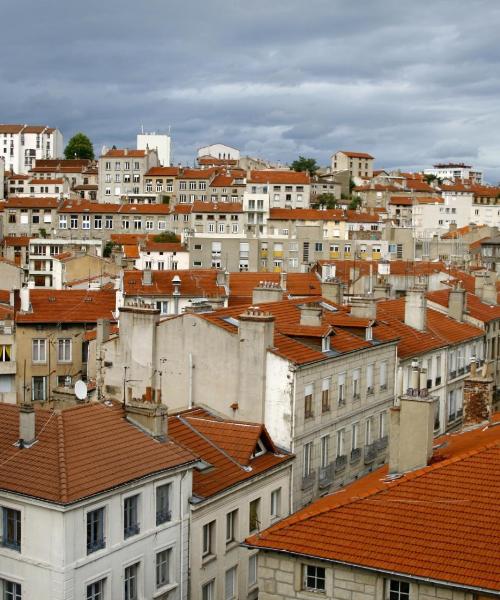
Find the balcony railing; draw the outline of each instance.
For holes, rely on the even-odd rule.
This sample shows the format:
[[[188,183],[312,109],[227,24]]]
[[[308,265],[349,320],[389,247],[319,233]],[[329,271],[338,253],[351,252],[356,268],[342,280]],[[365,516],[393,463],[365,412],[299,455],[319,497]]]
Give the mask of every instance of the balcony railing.
[[[87,554],[89,554],[99,550],[105,548],[105,539],[106,538],[102,537],[97,539],[91,540],[87,542]]]
[[[345,469],[345,468],[347,464],[347,455],[340,455],[336,457],[335,462],[335,471],[339,471]]]
[[[334,463],[331,463],[325,467],[321,467],[319,473],[319,487],[322,488],[327,487],[333,481],[334,475]]]
[[[140,532],[140,528],[139,523],[136,523],[124,528],[124,537],[127,538],[136,535]]]
[[[1,540],[1,546],[7,548],[20,552],[21,548],[21,544],[20,541],[6,537],[2,537]]]
[[[355,448],[351,450],[350,459],[350,463],[352,464],[356,464],[360,460],[362,453],[362,449],[360,448]]]
[[[304,490],[309,489],[314,486],[315,481],[316,477],[316,473],[315,471],[311,471],[310,473],[302,478],[302,484],[301,489]]]
[[[386,449],[388,445],[388,436],[385,436],[375,441],[374,444],[378,452],[380,452]]]
[[[436,377],[435,382],[435,386],[437,386],[441,384],[441,376],[437,376],[439,377]]]
[[[370,444],[365,447],[364,460],[364,464],[369,464],[373,462],[376,458],[377,454],[377,449],[375,445],[376,444]]]
[[[158,525],[167,522],[171,521],[172,517],[172,514],[170,510],[158,510],[156,513],[156,524]]]

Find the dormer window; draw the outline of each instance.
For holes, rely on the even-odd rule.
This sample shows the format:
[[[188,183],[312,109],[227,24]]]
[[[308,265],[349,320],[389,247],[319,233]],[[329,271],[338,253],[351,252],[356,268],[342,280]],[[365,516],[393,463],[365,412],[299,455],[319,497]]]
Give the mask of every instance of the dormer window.
[[[366,341],[372,341],[373,339],[373,329],[371,325],[366,328],[365,337]]]
[[[322,352],[326,352],[330,351],[331,347],[330,342],[330,335],[329,335],[322,337]]]
[[[252,459],[260,456],[266,453],[266,449],[261,439],[259,438],[257,442],[257,444],[252,455]]]

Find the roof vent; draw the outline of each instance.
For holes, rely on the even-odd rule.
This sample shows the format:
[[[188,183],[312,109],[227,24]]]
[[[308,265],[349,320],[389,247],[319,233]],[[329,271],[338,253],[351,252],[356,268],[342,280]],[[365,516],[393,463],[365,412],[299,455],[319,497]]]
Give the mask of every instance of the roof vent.
[[[54,296],[50,296],[49,298],[48,296],[48,302],[56,302],[56,298]]]

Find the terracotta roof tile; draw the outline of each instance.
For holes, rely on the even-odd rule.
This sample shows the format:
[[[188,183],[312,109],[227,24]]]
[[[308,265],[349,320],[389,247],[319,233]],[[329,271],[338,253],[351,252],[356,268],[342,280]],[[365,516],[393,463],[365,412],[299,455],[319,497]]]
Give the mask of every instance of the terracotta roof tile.
[[[102,157],[125,158],[129,157],[134,158],[144,158],[147,154],[146,150],[126,149],[118,149],[110,149],[102,155]]]
[[[189,297],[194,298],[199,297],[216,298],[225,296],[225,290],[223,286],[217,285],[217,271],[214,269],[198,269],[194,270],[170,270],[152,271],[152,285],[144,285],[142,281],[143,275],[142,271],[124,271],[123,276],[123,288],[126,296],[172,296],[174,289],[172,281],[174,276],[178,276],[181,281],[179,290],[181,297]]]
[[[91,202],[93,201],[82,199],[76,200],[68,200],[64,202],[59,209],[58,213],[70,213],[115,214],[131,215],[156,214],[167,215],[170,211],[169,204],[134,204],[130,203],[124,204]]]
[[[197,201],[193,202],[191,212],[194,213],[243,213],[243,207],[241,203],[225,202],[208,202]]]
[[[230,292],[229,305],[247,304],[251,303],[253,289],[263,281],[275,283],[280,283],[280,273],[234,272],[229,274],[229,286]],[[321,293],[321,284],[316,274],[309,272],[307,273],[288,273],[287,278],[285,295],[294,296],[319,296]]]
[[[352,151],[342,151],[342,150],[337,152],[337,153],[341,153],[351,158],[353,158],[374,159],[374,157],[367,153]]]
[[[8,209],[13,208],[57,208],[60,200],[56,197],[20,197],[10,196],[6,201],[4,206]]]
[[[475,319],[486,323],[500,318],[500,307],[498,304],[494,305],[483,303],[476,295],[466,291],[466,309],[469,315]],[[428,300],[444,307],[448,307],[448,304],[450,289],[444,289],[430,292],[427,295]]]
[[[386,466],[352,484],[340,492],[327,496],[263,532],[248,539],[246,543],[253,547],[341,562],[367,568],[498,592],[500,588],[500,515],[497,499],[500,494],[500,426],[445,437],[446,446],[434,454],[440,460],[425,468],[409,473],[395,481],[385,481]]]
[[[289,184],[310,185],[310,175],[306,172],[300,172],[285,170],[255,170],[250,172],[248,183],[276,184]]]

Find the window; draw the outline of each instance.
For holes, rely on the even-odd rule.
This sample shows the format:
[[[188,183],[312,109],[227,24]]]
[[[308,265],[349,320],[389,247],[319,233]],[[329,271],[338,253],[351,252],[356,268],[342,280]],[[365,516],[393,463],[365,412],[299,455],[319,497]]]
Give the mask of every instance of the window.
[[[303,478],[308,477],[312,472],[311,468],[312,464],[312,455],[313,443],[309,442],[304,445],[303,454]]]
[[[309,591],[321,592],[325,592],[325,568],[309,565],[303,565],[303,589]]]
[[[11,361],[12,349],[12,345],[0,344],[0,362],[9,362]]]
[[[380,365],[380,389],[382,390],[386,390],[387,388],[387,362],[383,361]]]
[[[353,389],[352,388],[353,398],[355,400],[360,398],[359,388],[360,378],[360,370],[356,368],[353,372],[353,377],[352,381]]]
[[[205,557],[215,554],[215,540],[216,524],[215,520],[208,523],[203,526],[203,539],[202,556]]]
[[[46,399],[46,376],[32,376],[32,401],[39,401],[44,402]]]
[[[125,498],[124,503],[124,537],[125,539],[139,533],[140,529],[138,521],[138,507],[139,495],[136,495]]]
[[[70,228],[73,229],[77,229],[78,227],[78,215],[71,215],[70,218]]]
[[[251,533],[258,530],[260,526],[260,520],[259,516],[260,510],[260,499],[256,499],[251,501],[249,505],[249,532]]]
[[[18,510],[6,507],[2,507],[2,530],[1,545],[3,546],[19,552],[21,551],[21,512]]]
[[[338,405],[341,406],[345,405],[345,373],[341,373],[338,377]]]
[[[386,414],[387,413],[383,412],[379,414],[379,438],[383,438],[385,435],[386,426],[385,425]]]
[[[58,354],[57,358],[58,362],[71,362],[72,349],[71,338],[67,338],[63,339],[58,339]]]
[[[236,593],[237,585],[236,587],[237,579],[237,568],[236,566],[227,570],[225,574],[225,589],[224,600],[232,600],[236,597]]]
[[[329,463],[329,448],[330,436],[326,435],[320,438],[321,460],[321,468],[326,468]]]
[[[46,362],[46,339],[32,339],[32,362],[37,363],[42,363]]]
[[[130,226],[129,218],[127,217],[122,217],[122,229],[124,229],[128,230]]]
[[[21,584],[14,582],[6,580],[0,580],[0,590],[3,590],[2,600],[22,600]]]
[[[388,583],[388,593],[386,594],[387,600],[409,600],[409,596],[410,586],[408,582],[390,579]]]
[[[106,215],[105,220],[105,228],[108,229],[113,229],[113,216],[109,215]]]
[[[254,554],[249,557],[248,568],[248,586],[251,587],[257,584],[257,554]]]
[[[156,587],[158,588],[170,583],[170,573],[171,553],[171,549],[166,549],[161,551],[156,554]]]
[[[105,547],[104,528],[104,509],[103,507],[87,513],[87,554],[89,554]]]
[[[281,487],[271,492],[271,509],[270,507],[271,518],[279,518],[281,511]]]
[[[125,568],[124,575],[124,600],[138,600],[138,579],[139,563],[136,563]]]
[[[369,395],[374,393],[373,382],[374,365],[370,363],[367,367],[366,375],[367,379],[367,394]]]
[[[94,218],[94,228],[97,229],[102,229],[102,215],[95,215]]]
[[[202,600],[215,600],[214,590],[215,584],[214,580],[212,580],[202,586]]]
[[[308,384],[305,388],[304,407],[304,417],[305,419],[313,417],[313,408],[312,404],[313,400],[313,386]]]
[[[351,433],[351,449],[354,450],[358,448],[359,440],[358,441],[359,435],[359,424],[355,422],[352,426]]]
[[[337,431],[337,457],[342,456],[345,454],[345,429],[341,429]]]
[[[324,413],[330,411],[330,380],[331,379],[327,378],[322,380],[322,412]]]
[[[226,544],[229,544],[235,541],[236,537],[237,518],[238,512],[236,509],[226,514]]]
[[[323,244],[321,242],[317,242],[316,244],[315,242],[315,251],[318,252],[322,252],[323,248]]]
[[[365,445],[369,445],[371,444],[372,434],[372,422],[371,418],[368,418],[366,422],[365,431]]]
[[[104,591],[105,579],[100,580],[87,585],[86,600],[104,600]]]
[[[67,216],[65,215],[60,215],[59,218],[59,228],[62,229],[66,229],[67,227]]]

